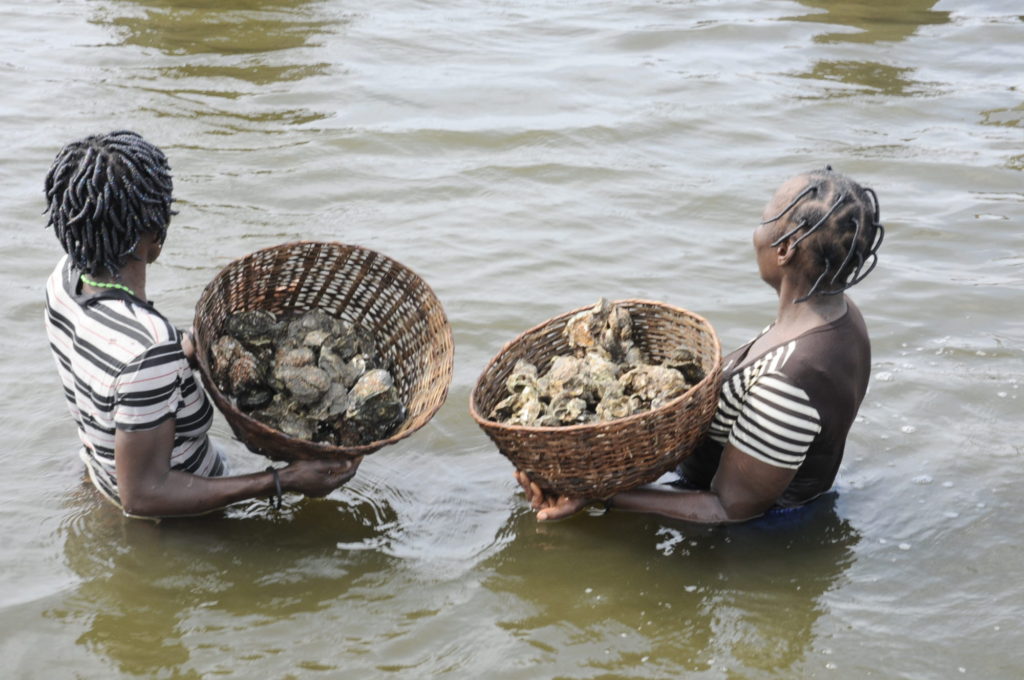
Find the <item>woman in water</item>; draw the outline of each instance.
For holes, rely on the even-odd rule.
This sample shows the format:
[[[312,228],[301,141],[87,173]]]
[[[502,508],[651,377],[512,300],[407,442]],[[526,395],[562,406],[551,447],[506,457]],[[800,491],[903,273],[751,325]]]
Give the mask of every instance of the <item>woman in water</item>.
[[[831,489],[843,455],[846,438],[864,396],[870,372],[870,343],[861,313],[844,291],[864,279],[873,269],[884,232],[875,193],[828,167],[789,179],[773,195],[752,238],[761,278],[776,290],[779,299],[776,320],[757,337],[724,358],[721,396],[707,438],[678,468],[679,479],[668,486],[649,486],[622,492],[603,502],[606,508],[656,514],[701,523],[729,523],[755,518],[774,508],[798,507]],[[522,472],[514,473],[540,521],[566,518],[591,503],[592,499],[548,496]]]
[[[146,289],[148,268],[160,255],[172,214],[172,180],[164,153],[132,131],[90,136],[67,145],[58,153],[45,179],[48,218],[65,252],[47,282],[45,319],[48,336],[66,398],[82,444],[80,454],[94,486],[127,514],[152,517],[202,514],[244,499],[282,494],[285,489],[318,498],[352,479],[360,461],[303,461],[253,474],[226,476],[225,460],[207,436],[214,415],[210,403],[193,373],[194,349],[189,334],[180,332],[151,304]]]

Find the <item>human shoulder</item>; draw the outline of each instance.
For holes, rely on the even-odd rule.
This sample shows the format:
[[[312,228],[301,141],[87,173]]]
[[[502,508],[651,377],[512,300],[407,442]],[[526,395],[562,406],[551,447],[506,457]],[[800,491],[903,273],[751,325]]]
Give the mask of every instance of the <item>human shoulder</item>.
[[[762,373],[750,386],[729,435],[729,442],[752,457],[774,466],[795,469],[801,465],[810,447],[821,430],[821,416],[806,391],[788,375],[780,370],[773,370]]]

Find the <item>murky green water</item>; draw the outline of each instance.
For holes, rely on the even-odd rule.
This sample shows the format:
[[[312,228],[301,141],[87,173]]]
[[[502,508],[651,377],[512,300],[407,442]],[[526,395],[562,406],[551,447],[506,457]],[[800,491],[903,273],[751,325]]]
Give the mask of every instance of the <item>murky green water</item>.
[[[0,301],[4,308],[0,522],[0,657],[10,678],[422,678],[1017,678],[1024,675],[1024,581],[1021,577],[1024,344],[1024,8],[1015,0],[580,2],[363,2],[280,0],[8,0],[0,9],[0,201],[4,216]],[[368,459],[353,484],[325,501],[292,500],[280,515],[259,501],[239,506],[222,518],[154,525],[123,519],[82,483],[75,443],[41,325],[42,283],[60,252],[42,217],[42,177],[59,146],[75,137],[122,127],[134,128],[167,150],[175,173],[180,213],[149,287],[164,313],[184,326],[204,285],[232,258],[294,238],[340,240],[379,249],[424,275],[442,300],[453,324],[457,363],[448,401],[426,429]],[[878,270],[853,292],[869,323],[874,347],[873,383],[848,447],[837,498],[793,519],[711,529],[621,513],[537,527],[512,485],[511,469],[467,415],[468,392],[499,346],[532,324],[605,295],[665,300],[706,315],[731,348],[771,321],[774,295],[758,279],[748,239],[763,203],[786,176],[827,163],[877,188],[889,232]],[[266,465],[236,442],[221,419],[215,433],[243,470]]]

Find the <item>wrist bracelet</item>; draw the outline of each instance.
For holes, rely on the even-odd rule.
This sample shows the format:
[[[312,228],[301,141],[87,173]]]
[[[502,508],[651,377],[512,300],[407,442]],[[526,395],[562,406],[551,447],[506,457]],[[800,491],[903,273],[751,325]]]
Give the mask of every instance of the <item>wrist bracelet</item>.
[[[279,510],[282,504],[282,487],[278,470],[272,466],[268,466],[265,471],[272,473],[275,488],[274,495],[271,499],[271,504]]]

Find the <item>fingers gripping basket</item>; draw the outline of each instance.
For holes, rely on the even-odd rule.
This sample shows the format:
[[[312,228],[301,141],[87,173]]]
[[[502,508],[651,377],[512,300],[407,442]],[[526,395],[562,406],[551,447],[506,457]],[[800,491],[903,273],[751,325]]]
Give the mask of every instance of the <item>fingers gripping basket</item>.
[[[280,461],[366,455],[404,438],[426,424],[444,402],[452,378],[453,344],[450,325],[439,301],[425,281],[403,265],[373,250],[339,243],[317,242],[294,242],[256,251],[229,264],[205,288],[197,305],[195,319],[196,353],[203,381],[214,402],[225,417],[236,436],[253,451]],[[254,419],[237,408],[212,379],[209,348],[221,334],[226,318],[237,311],[268,310],[280,318],[299,314],[315,308],[369,331],[375,338],[381,357],[393,376],[396,387],[407,410],[407,418],[390,437],[359,446],[344,447],[293,438]]]
[[[614,303],[627,308],[632,318],[633,338],[649,362],[658,363],[681,344],[695,352],[706,377],[682,395],[656,409],[605,422],[561,427],[518,426],[499,423],[488,417],[495,405],[507,395],[505,382],[519,358],[535,364],[541,374],[547,371],[556,355],[572,353],[562,332],[568,320],[586,307],[555,317],[523,333],[504,347],[481,374],[471,396],[470,409],[475,420],[508,459],[547,492],[599,499],[653,481],[691,453],[706,431],[717,406],[722,359],[719,341],[711,325],[704,318],[679,308],[657,302],[628,299]]]

